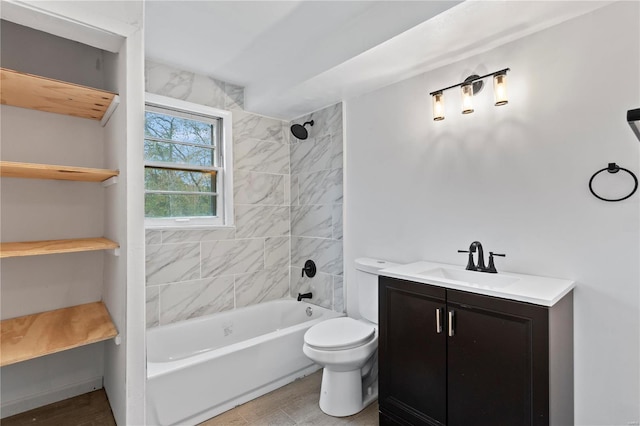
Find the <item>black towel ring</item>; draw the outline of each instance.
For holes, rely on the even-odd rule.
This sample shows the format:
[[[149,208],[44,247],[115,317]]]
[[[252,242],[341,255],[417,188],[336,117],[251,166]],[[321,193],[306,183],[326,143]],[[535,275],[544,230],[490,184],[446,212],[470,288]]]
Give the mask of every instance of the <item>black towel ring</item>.
[[[597,198],[604,201],[611,202],[615,202],[624,200],[632,196],[636,191],[638,187],[638,180],[634,173],[627,169],[620,167],[615,163],[609,163],[607,167],[600,170],[593,174],[589,182],[589,188],[592,194]],[[592,187],[592,183],[595,177],[601,172],[606,171],[613,174],[618,172],[621,170],[627,172],[634,180],[634,187],[632,191],[627,195],[621,198],[615,199],[610,199],[604,198],[600,196],[595,193]]]

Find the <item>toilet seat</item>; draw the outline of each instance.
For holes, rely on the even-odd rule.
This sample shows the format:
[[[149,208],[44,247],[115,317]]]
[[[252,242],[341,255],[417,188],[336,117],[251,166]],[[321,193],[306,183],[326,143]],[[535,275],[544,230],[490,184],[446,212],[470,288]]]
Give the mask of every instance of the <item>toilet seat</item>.
[[[330,351],[336,351],[356,348],[370,342],[375,336],[375,329],[373,325],[368,325],[360,321],[347,317],[342,317],[324,321],[312,327],[305,333],[304,340],[305,344],[316,349]]]

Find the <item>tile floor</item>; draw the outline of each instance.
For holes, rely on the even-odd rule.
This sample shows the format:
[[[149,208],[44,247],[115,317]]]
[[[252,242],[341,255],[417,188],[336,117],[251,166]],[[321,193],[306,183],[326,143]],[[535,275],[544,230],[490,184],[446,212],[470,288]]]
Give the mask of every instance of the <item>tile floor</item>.
[[[317,426],[348,425],[371,426],[378,425],[378,403],[374,403],[361,412],[353,416],[342,418],[331,417],[323,413],[318,406],[322,370],[303,378],[261,397],[226,412],[199,425],[202,426],[219,426],[252,425],[260,426],[273,425],[300,425]]]
[[[347,425],[378,426],[378,403],[374,403],[361,412],[353,416],[342,418],[334,418],[323,413],[318,406],[322,370],[292,383],[204,422],[199,426],[223,426],[246,425],[266,426],[271,425],[297,425],[320,426]],[[1,426],[116,426],[105,392],[101,389],[0,420]]]

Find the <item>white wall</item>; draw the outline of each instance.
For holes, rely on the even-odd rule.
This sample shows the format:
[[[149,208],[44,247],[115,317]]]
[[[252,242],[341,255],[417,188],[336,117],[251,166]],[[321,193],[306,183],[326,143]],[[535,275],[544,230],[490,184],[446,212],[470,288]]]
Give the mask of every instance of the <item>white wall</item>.
[[[126,310],[126,334],[127,338],[125,378],[119,382],[126,387],[126,425],[145,425],[146,351],[145,303],[144,268],[145,243],[144,236],[144,201],[141,195],[144,187],[143,148],[139,142],[139,135],[143,134],[144,118],[141,112],[144,107],[144,39],[142,26],[140,22],[138,29],[127,37],[126,46],[126,58],[127,106],[126,151],[123,155],[126,159],[127,187],[126,192],[127,200],[125,204],[127,227],[127,270],[125,286],[127,305]],[[135,13],[127,15],[137,17],[141,21],[144,13],[144,2],[136,2],[137,6]]]
[[[144,425],[144,396],[146,380],[144,286],[144,256],[143,157],[143,147],[139,137],[143,133],[144,79],[143,74],[142,29],[128,36],[115,61],[105,60],[113,86],[117,87],[122,101],[105,127],[105,167],[119,169],[118,183],[105,188],[105,237],[120,242],[120,256],[105,255],[105,266],[103,299],[119,332],[122,344],[116,345],[113,339],[105,343],[105,360],[104,385],[116,422],[120,425]]]
[[[377,257],[404,263],[424,259],[464,265],[467,257],[455,250],[466,249],[474,239],[482,242],[486,250],[508,254],[496,261],[499,270],[573,279],[578,283],[575,292],[575,418],[578,425],[625,425],[640,420],[639,353],[639,194],[623,202],[607,203],[592,197],[587,186],[591,174],[614,161],[638,174],[640,145],[624,119],[628,109],[640,107],[640,3],[621,2],[469,59],[402,82],[346,102],[345,251],[348,313],[357,316],[353,261],[360,256]],[[482,74],[510,66],[509,81],[510,104],[494,108],[491,84],[475,98],[476,113],[461,116],[458,90],[445,91],[446,120],[433,122],[429,92],[463,80],[472,71]],[[598,185],[604,196],[615,197],[632,188],[632,181],[620,175],[602,176],[613,183]]]
[[[77,43],[58,37],[52,37],[47,32],[35,31],[31,28],[8,21],[2,20],[0,27],[2,46],[2,67],[34,74],[100,89],[111,90],[112,88],[105,86],[104,77],[102,70],[104,52],[93,47]],[[28,50],[24,46],[29,46]]]

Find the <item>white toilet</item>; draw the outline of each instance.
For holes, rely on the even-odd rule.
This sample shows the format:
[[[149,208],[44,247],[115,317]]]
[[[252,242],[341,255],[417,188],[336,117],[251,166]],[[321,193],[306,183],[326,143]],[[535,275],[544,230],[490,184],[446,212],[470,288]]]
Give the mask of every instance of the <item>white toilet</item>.
[[[305,333],[303,351],[307,357],[324,367],[319,405],[322,411],[329,415],[339,417],[348,416],[358,413],[378,397],[377,357],[378,335],[378,271],[396,264],[375,259],[361,258],[355,261],[356,273],[355,279],[358,289],[359,312],[363,318],[358,320],[348,317],[337,318],[324,321],[312,327]]]

